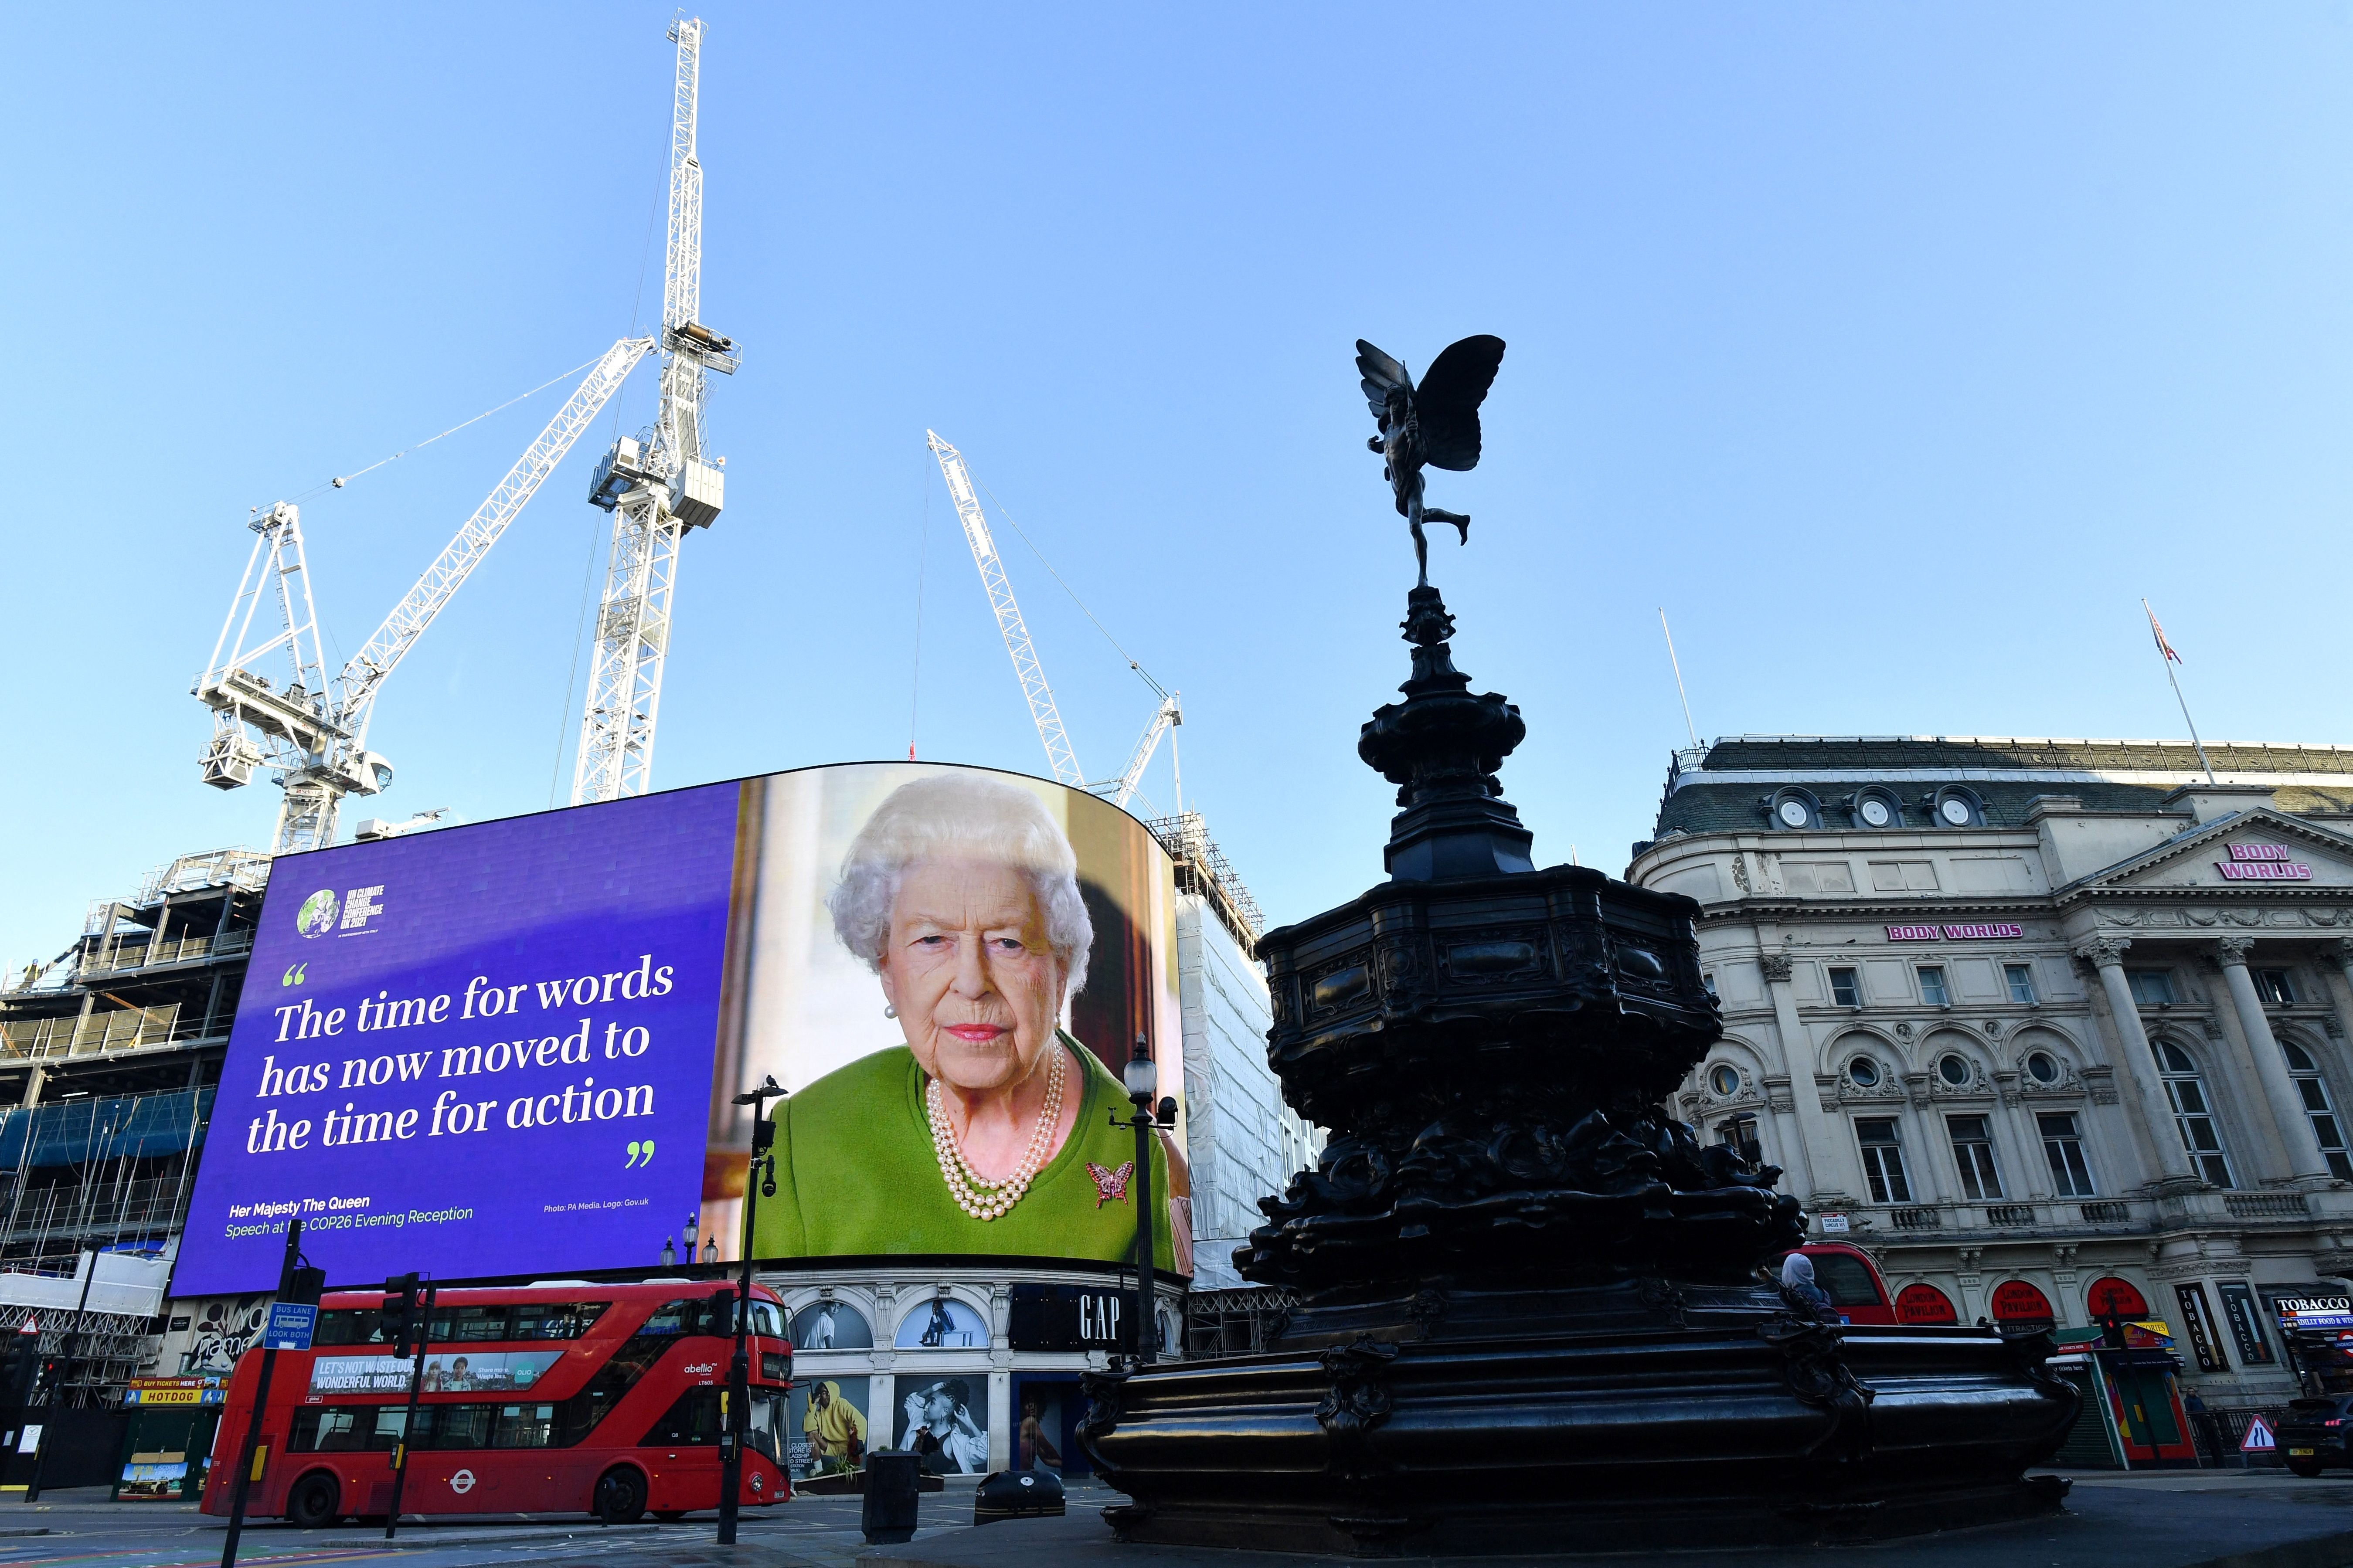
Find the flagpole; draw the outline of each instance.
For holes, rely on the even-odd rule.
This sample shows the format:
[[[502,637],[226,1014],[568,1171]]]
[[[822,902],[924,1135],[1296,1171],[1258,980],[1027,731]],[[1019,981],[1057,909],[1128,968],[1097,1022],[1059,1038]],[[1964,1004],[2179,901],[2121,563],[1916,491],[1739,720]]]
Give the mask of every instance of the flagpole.
[[[1693,721],[1686,691],[1664,610],[1662,605],[1658,611],[1666,642],[1681,700],[1693,749],[1698,748],[1695,726]]]
[[[2151,626],[2163,665],[2189,732],[2196,751],[2210,784],[2217,784],[2217,779],[2190,715],[2172,668],[2179,656],[2173,654],[2164,639],[2152,609],[2145,596],[2141,601]]]

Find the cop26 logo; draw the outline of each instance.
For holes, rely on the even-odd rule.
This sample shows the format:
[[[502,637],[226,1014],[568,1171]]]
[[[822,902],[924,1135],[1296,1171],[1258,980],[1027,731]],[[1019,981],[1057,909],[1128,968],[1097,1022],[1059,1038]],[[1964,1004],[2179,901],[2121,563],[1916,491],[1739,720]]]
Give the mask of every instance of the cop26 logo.
[[[297,930],[308,938],[325,934],[333,929],[340,908],[338,897],[332,889],[319,889],[303,901],[297,915]]]
[[[308,897],[300,907],[296,919],[297,930],[306,937],[315,938],[339,930],[347,932],[364,929],[369,920],[384,911],[378,897],[385,890],[383,884],[347,890],[340,896],[332,889],[319,889]]]

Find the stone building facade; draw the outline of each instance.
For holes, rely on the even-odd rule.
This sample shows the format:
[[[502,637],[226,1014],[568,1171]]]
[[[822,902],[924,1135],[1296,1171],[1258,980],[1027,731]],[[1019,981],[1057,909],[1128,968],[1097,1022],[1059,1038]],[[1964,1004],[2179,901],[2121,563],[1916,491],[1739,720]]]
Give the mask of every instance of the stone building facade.
[[[1680,1111],[1713,1141],[1753,1144],[1806,1205],[1812,1238],[1852,1241],[1873,1255],[1902,1310],[1959,1318],[2048,1316],[2076,1327],[2136,1297],[2170,1325],[2188,1373],[2210,1398],[2270,1401],[2295,1388],[2273,1304],[2278,1297],[2344,1293],[2353,1270],[2353,747],[2209,746],[2213,780],[2187,743],[1769,736],[1725,740],[1674,755],[1653,839],[1636,845],[1628,879],[1699,900],[1702,963],[1724,1011],[1725,1037],[1679,1091]]]

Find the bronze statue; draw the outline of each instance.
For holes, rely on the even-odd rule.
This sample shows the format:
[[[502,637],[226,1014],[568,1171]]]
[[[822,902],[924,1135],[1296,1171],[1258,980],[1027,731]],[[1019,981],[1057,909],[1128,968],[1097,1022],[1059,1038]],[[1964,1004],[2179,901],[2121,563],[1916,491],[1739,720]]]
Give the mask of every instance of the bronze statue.
[[[1506,345],[1500,338],[1482,334],[1461,340],[1441,352],[1417,389],[1404,364],[1362,339],[1356,343],[1363,389],[1381,432],[1367,447],[1386,458],[1385,477],[1392,484],[1398,512],[1407,518],[1416,549],[1420,587],[1428,587],[1425,519],[1456,525],[1466,544],[1469,516],[1424,506],[1421,469],[1426,465],[1460,472],[1476,468],[1481,453],[1480,408],[1498,370]]]

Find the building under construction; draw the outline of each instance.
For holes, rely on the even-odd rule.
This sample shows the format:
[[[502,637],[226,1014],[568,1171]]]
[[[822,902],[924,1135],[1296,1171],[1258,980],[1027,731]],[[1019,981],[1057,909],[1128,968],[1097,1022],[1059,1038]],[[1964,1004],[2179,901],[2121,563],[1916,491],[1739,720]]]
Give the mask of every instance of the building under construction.
[[[37,1321],[46,1354],[64,1359],[57,1388],[63,1404],[99,1404],[104,1387],[155,1368],[169,1320],[162,1315],[164,1284],[189,1199],[212,1097],[241,988],[269,864],[268,856],[237,848],[182,857],[151,874],[134,892],[93,902],[82,931],[55,959],[11,976],[0,1001],[0,1331]]]

